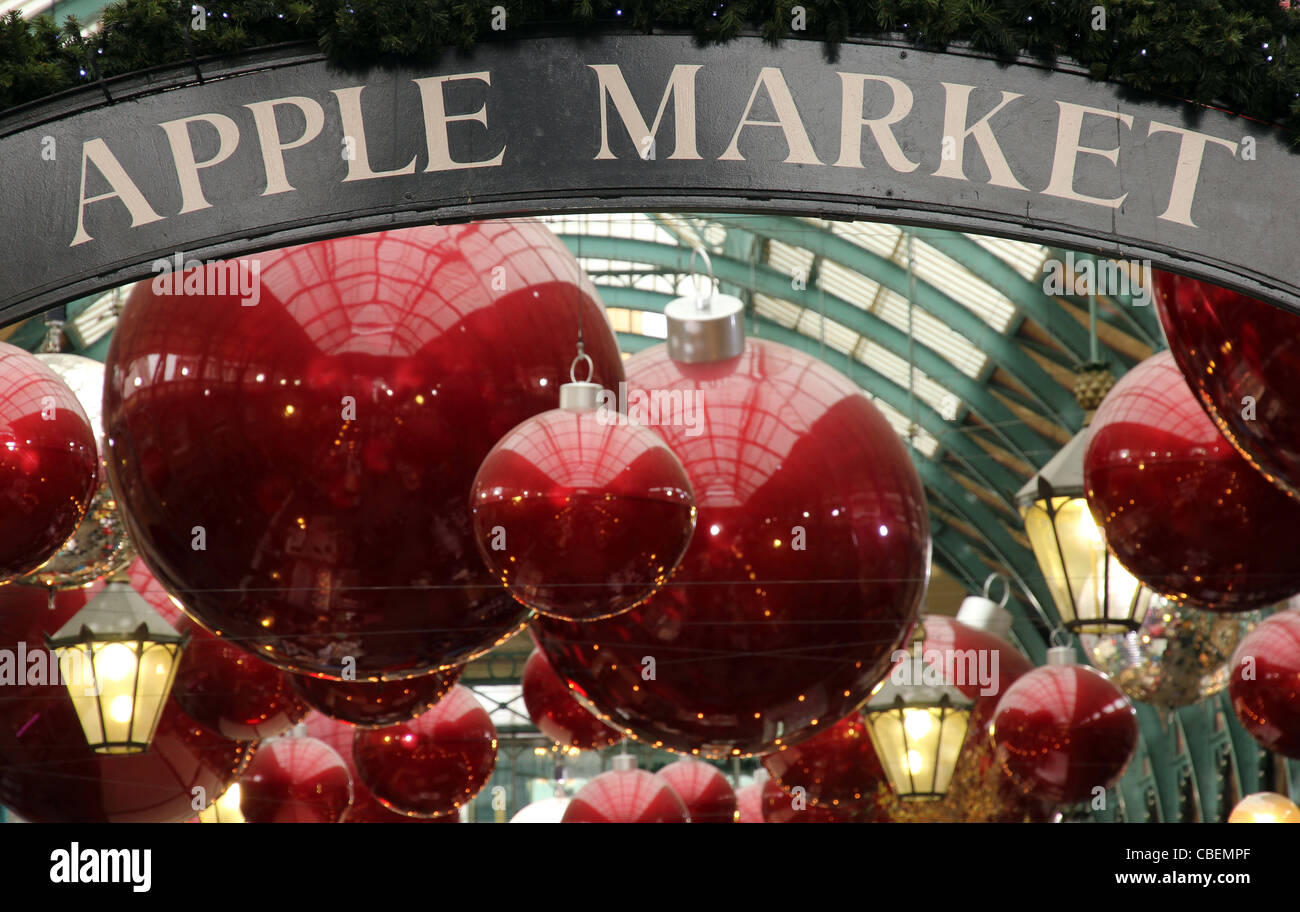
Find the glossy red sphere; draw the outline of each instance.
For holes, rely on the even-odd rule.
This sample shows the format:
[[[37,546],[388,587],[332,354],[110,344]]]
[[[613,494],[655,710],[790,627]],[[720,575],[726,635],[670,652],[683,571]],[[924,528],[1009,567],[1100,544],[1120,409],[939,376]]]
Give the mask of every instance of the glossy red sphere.
[[[1159,271],[1155,277],[1155,302],[1172,354],[1201,403],[1227,439],[1271,481],[1300,495],[1300,414],[1294,406],[1300,396],[1300,315],[1245,295],[1190,278]]]
[[[426,818],[454,813],[484,787],[495,766],[497,750],[496,731],[487,713],[469,689],[458,684],[433,708],[410,721],[382,729],[356,729],[353,746],[354,760],[360,779],[381,803],[397,812]]]
[[[845,823],[886,822],[874,813],[865,812],[862,805],[838,807],[815,806],[807,802],[805,797],[787,793],[775,779],[767,779],[760,793],[764,823]]]
[[[764,823],[762,811],[762,800],[763,782],[756,782],[736,790],[737,808],[736,823]]]
[[[99,457],[95,432],[74,393],[49,367],[18,347],[0,341],[0,582],[24,575],[38,567],[59,550],[76,529],[86,513],[98,481]]]
[[[678,794],[686,806],[692,823],[735,823],[737,808],[736,792],[722,771],[708,763],[690,758],[683,758],[658,769],[655,774],[666,780]]]
[[[689,812],[683,800],[666,780],[644,770],[609,770],[595,777],[581,788],[566,807],[561,823],[690,823]]]
[[[183,653],[173,685],[172,696],[191,718],[224,737],[235,740],[254,740],[268,738],[286,731],[306,715],[309,707],[292,691],[287,674],[225,639],[213,636],[183,614],[141,559],[136,559],[128,570],[132,587],[181,633],[191,637]]]
[[[301,675],[290,675],[292,689],[305,704],[328,716],[360,726],[385,727],[411,719],[428,710],[447,694],[459,678],[463,668],[458,666],[403,680],[382,682],[360,681],[337,681]]]
[[[1235,712],[1242,725],[1264,749],[1300,760],[1300,609],[1289,609],[1266,619],[1241,641],[1232,661],[1229,689]]]
[[[928,573],[929,535],[925,498],[916,472],[897,434],[856,385],[812,356],[770,341],[749,339],[742,354],[723,362],[689,364],[673,362],[662,345],[635,355],[627,363],[632,388],[696,396],[702,419],[694,428],[683,424],[658,427],[687,470],[697,500],[697,528],[686,556],[668,584],[647,602],[615,618],[578,624],[542,617],[533,621],[539,642],[557,671],[614,723],[654,745],[711,756],[765,752],[843,717],[865,699],[914,624]]]
[[[871,803],[875,801],[878,785],[886,780],[862,714],[855,711],[817,735],[793,745],[786,745],[763,758],[763,764],[776,782],[788,792],[800,788],[809,806],[839,808]]]
[[[557,238],[538,222],[497,221],[381,232],[272,251],[238,262],[260,264],[258,301],[246,307],[239,296],[160,296],[147,281],[136,286],[118,323],[107,360],[105,410],[110,474],[135,544],[167,587],[199,622],[285,669],[340,679],[350,657],[357,677],[395,679],[462,663],[521,629],[527,613],[482,566],[473,541],[467,499],[473,476],[493,444],[523,419],[553,407],[573,355],[580,307],[596,381],[610,386],[623,378],[616,342],[590,285]]]
[[[241,810],[248,823],[337,823],[352,802],[352,779],[341,756],[325,743],[310,737],[287,737],[268,740],[261,744],[241,780]]]
[[[691,539],[695,518],[694,497],[683,466],[658,434],[645,427],[617,422],[622,416],[614,408],[586,409],[555,409],[533,417],[511,430],[487,455],[474,480],[470,500],[476,541],[484,562],[519,601],[541,613],[562,619],[584,621],[613,616],[645,600],[661,587],[679,563]]]
[[[527,658],[522,677],[522,694],[528,714],[534,725],[547,737],[560,746],[591,750],[607,747],[617,743],[622,739],[622,734],[607,725],[576,700],[566,684],[554,671],[543,652],[536,650]]]
[[[999,761],[1026,793],[1063,805],[1089,800],[1095,787],[1108,788],[1120,779],[1137,748],[1139,733],[1134,707],[1117,687],[1102,674],[1084,665],[1038,667],[1018,680],[1003,694],[993,718],[993,739]]]
[[[416,817],[403,814],[391,810],[378,801],[369,790],[354,783],[354,802],[342,816],[341,823],[460,823],[459,814],[449,814],[437,817]]]
[[[249,757],[250,745],[226,740],[196,724],[171,699],[167,702],[149,751],[128,755],[95,754],[89,747],[65,685],[49,683],[48,675],[36,681],[32,654],[45,648],[44,635],[55,631],[78,612],[98,587],[55,592],[53,612],[48,608],[46,592],[33,588],[0,586],[0,649],[15,657],[12,665],[0,659],[0,803],[31,822],[91,823],[96,822],[182,822],[192,817],[197,793],[215,801],[237,777]],[[26,676],[24,685],[17,677],[20,667]]]
[[[1168,351],[1155,354],[1126,374],[1110,392],[1092,420],[1092,437],[1085,456],[1084,476],[1089,506],[1115,556],[1132,574],[1155,591],[1198,608],[1231,612],[1261,608],[1300,592],[1300,566],[1291,540],[1277,530],[1300,526],[1300,503],[1269,483],[1227,441],[1204,412]]]

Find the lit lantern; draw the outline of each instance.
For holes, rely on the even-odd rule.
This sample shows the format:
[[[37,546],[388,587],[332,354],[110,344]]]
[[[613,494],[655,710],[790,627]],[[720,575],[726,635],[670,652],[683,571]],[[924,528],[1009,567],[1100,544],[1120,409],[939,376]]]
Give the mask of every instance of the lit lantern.
[[[1112,556],[1084,497],[1083,462],[1091,431],[1086,426],[1018,492],[1017,499],[1031,547],[1064,627],[1071,632],[1091,634],[1122,633],[1139,628],[1152,594]]]
[[[1228,820],[1229,823],[1300,823],[1300,807],[1283,795],[1269,792],[1262,792],[1247,796],[1233,808]]]
[[[142,752],[148,748],[171,690],[178,661],[189,638],[179,633],[124,581],[110,581],[101,592],[47,640],[48,647],[58,651],[60,671],[91,749],[98,753],[122,754]]]
[[[198,822],[203,823],[246,823],[240,804],[241,794],[240,783],[234,782],[225,792],[206,808],[198,814]]]
[[[941,799],[946,793],[964,742],[974,701],[954,685],[944,681],[942,667],[927,665],[922,656],[925,629],[919,624],[914,634],[912,655],[894,668],[862,708],[877,755],[896,794],[903,799]]]

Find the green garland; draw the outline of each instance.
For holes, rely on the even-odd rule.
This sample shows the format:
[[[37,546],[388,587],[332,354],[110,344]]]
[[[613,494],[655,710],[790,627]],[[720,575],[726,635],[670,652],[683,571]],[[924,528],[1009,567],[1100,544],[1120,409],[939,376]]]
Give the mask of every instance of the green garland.
[[[482,38],[579,29],[689,29],[703,42],[724,42],[746,31],[759,31],[770,43],[797,36],[825,40],[832,55],[836,44],[849,37],[899,34],[921,47],[941,48],[958,40],[1004,59],[1025,53],[1046,60],[1064,56],[1088,67],[1094,78],[1116,81],[1138,89],[1225,108],[1261,120],[1282,124],[1300,146],[1300,14],[1272,0],[902,0],[426,0],[208,0],[205,29],[191,28],[191,0],[117,0],[104,8],[99,31],[82,38],[80,23],[70,16],[61,27],[45,16],[25,22],[15,12],[0,20],[0,111],[103,78],[206,56],[230,54],[284,42],[311,42],[340,65],[363,66],[389,61],[432,62],[447,47],[469,47]],[[507,31],[493,32],[494,7],[505,10]],[[804,9],[805,29],[792,32],[796,7]],[[1105,10],[1105,30],[1093,28],[1097,8]]]

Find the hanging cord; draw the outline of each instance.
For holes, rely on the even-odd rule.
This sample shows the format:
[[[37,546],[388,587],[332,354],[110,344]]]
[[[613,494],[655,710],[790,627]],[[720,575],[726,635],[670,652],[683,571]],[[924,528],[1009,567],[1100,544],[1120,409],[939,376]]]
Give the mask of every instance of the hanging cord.
[[[916,446],[915,440],[917,432],[917,416],[915,394],[914,317],[916,291],[914,237],[913,229],[907,228],[906,233],[907,267],[908,277],[908,357],[909,375],[908,380],[909,422],[908,435],[909,443],[914,450]]]
[[[1090,283],[1089,298],[1090,362],[1094,364],[1098,363],[1099,359],[1097,303],[1094,282]]]

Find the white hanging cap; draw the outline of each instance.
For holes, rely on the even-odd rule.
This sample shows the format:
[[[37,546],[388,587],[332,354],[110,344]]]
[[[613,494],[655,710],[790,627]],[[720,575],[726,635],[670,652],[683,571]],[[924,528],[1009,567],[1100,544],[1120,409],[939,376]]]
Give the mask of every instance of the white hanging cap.
[[[618,754],[613,757],[611,763],[612,770],[623,771],[635,771],[638,767],[636,756],[629,754]]]
[[[1069,646],[1052,646],[1047,651],[1045,664],[1048,666],[1071,666],[1077,664],[1075,651],[1073,647]]]
[[[599,394],[603,388],[600,384],[591,382],[594,372],[594,365],[590,356],[586,354],[580,341],[579,352],[571,366],[569,383],[561,384],[559,392],[559,405],[561,409],[582,411],[593,410],[597,407]],[[587,367],[587,380],[578,382],[576,375],[579,363],[584,362]]]
[[[970,595],[963,599],[955,618],[958,622],[1003,638],[1007,637],[1010,632],[1012,624],[1012,617],[1006,607],[1010,594],[1010,584],[1001,574],[993,573],[985,581],[982,595]],[[1001,598],[995,602],[990,597],[990,591],[995,581],[1001,581],[1004,588]]]
[[[691,294],[673,299],[665,308],[668,352],[673,361],[696,363],[722,361],[740,355],[744,349],[743,303],[736,297],[714,292],[714,280],[709,254],[701,248],[693,248],[690,262]],[[699,290],[694,266],[696,254],[703,258],[708,271],[708,285],[703,294]]]

